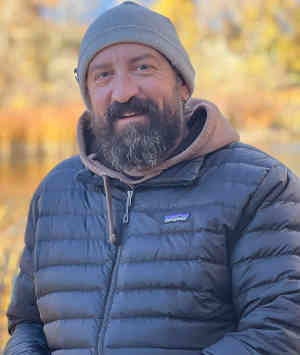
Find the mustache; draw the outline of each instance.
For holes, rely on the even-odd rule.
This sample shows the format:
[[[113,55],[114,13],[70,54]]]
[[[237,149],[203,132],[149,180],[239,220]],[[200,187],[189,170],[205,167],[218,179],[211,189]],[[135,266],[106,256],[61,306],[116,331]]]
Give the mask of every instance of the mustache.
[[[111,122],[113,122],[119,119],[126,113],[134,112],[138,115],[155,115],[159,113],[159,109],[157,105],[153,101],[149,99],[144,99],[140,98],[132,97],[128,102],[124,103],[115,102],[111,104],[107,110],[106,115],[107,119]]]

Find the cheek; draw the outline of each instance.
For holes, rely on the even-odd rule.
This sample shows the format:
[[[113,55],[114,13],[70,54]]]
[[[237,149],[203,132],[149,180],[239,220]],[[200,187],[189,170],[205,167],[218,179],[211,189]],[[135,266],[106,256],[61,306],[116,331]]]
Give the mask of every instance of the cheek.
[[[104,90],[99,90],[95,89],[90,91],[90,100],[93,111],[99,115],[104,115],[106,112],[109,106],[109,100],[107,96],[103,91]]]
[[[168,100],[165,95],[160,89],[161,88],[154,87],[153,88],[149,90],[146,93],[144,90],[144,94],[145,98],[149,99],[155,103],[159,108],[161,111],[164,107],[164,105],[167,100],[168,102]]]
[[[160,109],[162,109],[165,105],[166,104],[171,105],[173,106],[175,102],[174,98],[176,89],[176,83],[169,84],[166,80],[167,85],[161,84],[165,82],[163,80],[158,84],[160,85],[153,85],[148,92],[150,97],[159,105]]]
[[[93,113],[90,124],[91,124],[92,131],[94,132],[96,136],[100,133],[105,129],[108,127],[107,122],[105,122],[103,116],[98,114],[94,111],[93,112]]]

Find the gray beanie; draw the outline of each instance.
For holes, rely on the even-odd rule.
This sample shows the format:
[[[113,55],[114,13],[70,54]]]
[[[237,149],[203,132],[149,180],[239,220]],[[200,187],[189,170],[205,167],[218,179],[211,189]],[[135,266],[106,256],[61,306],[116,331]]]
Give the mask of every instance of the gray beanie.
[[[113,44],[133,42],[147,45],[162,53],[177,70],[181,75],[187,86],[191,96],[194,89],[194,84],[195,72],[188,55],[181,43],[179,39],[175,28],[168,18],[157,13],[145,7],[130,1],[126,1],[121,4],[112,8],[101,15],[89,26],[81,42],[78,64],[76,71],[76,77],[79,83],[82,96],[87,108],[90,110],[90,105],[87,92],[86,83],[87,72],[89,63],[100,50]]]

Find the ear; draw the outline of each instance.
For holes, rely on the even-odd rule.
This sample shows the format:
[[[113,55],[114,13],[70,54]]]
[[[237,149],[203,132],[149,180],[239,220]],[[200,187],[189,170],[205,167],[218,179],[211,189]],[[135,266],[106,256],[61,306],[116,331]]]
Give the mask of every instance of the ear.
[[[189,99],[190,95],[189,89],[188,88],[186,84],[183,84],[180,89],[181,93],[181,97],[184,102],[185,102]]]

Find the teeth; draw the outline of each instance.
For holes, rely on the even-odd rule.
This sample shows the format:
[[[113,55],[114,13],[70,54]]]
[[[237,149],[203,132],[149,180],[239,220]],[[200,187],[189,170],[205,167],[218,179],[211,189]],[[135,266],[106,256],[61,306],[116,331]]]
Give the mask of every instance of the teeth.
[[[124,113],[122,117],[129,117],[134,116],[137,114],[135,113],[126,113],[125,115]]]

